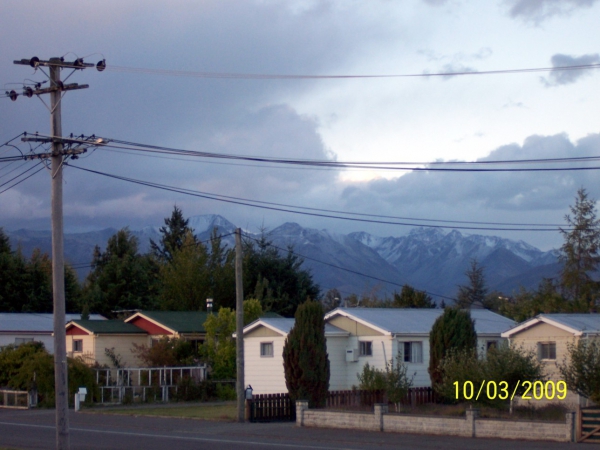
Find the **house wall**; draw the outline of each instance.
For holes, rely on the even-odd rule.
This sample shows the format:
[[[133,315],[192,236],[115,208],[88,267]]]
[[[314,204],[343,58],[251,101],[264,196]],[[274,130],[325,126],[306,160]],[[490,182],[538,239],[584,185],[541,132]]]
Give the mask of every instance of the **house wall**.
[[[95,361],[96,359],[94,340],[94,336],[89,334],[74,334],[70,333],[66,335],[66,347],[67,355],[74,358],[81,357],[85,358],[86,362]],[[82,351],[78,352],[73,352],[73,340],[82,340]]]
[[[358,362],[347,362],[346,381],[346,389],[350,389],[354,386],[359,386],[358,375],[362,373],[364,367],[367,363],[371,366],[381,370],[385,369],[386,363],[393,356],[392,341],[392,336],[374,335],[365,335],[358,336],[349,336],[347,347],[359,350],[361,341],[368,341],[372,342],[372,356],[358,356]]]
[[[356,363],[346,363],[347,336],[327,336],[326,339],[327,351],[330,364],[330,375],[329,390],[345,390],[349,388],[347,385],[347,374],[348,366]]]
[[[245,384],[252,386],[254,394],[280,393],[284,393],[288,392],[285,383],[285,378],[282,355],[285,338],[280,335],[274,336],[244,337]],[[260,344],[263,342],[273,342],[273,357],[261,357],[260,350]]]
[[[112,360],[105,355],[105,349],[110,349],[114,348],[115,355],[120,356],[123,367],[141,367],[142,363],[132,351],[134,343],[138,345],[150,345],[150,338],[146,335],[114,335],[98,335],[94,336],[94,351],[96,360],[99,364],[104,365],[113,366]]]
[[[544,369],[548,379],[556,382],[562,380],[562,378],[556,364],[562,364],[568,357],[567,343],[576,342],[578,338],[569,332],[549,324],[541,322],[516,334],[511,337],[510,341],[512,346],[522,347],[527,350],[532,350],[537,354],[538,343],[543,342],[556,342],[556,360],[551,360],[543,361]],[[573,392],[569,391],[567,398],[561,401],[568,405],[575,406],[579,404],[579,396]],[[530,404],[534,406],[543,406],[549,403],[558,401],[556,399],[549,401],[544,399],[528,401],[519,400],[518,404]]]
[[[9,333],[7,334],[0,334],[0,348],[6,346],[10,345],[15,344],[15,340],[18,338],[33,339],[33,341],[40,342],[44,344],[44,346],[49,353],[53,353],[54,346],[54,342],[53,337],[50,333],[46,334],[22,333]]]

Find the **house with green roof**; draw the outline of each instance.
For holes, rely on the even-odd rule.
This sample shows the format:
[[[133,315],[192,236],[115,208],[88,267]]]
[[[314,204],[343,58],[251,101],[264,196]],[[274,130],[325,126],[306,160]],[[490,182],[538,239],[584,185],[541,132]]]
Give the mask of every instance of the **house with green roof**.
[[[149,336],[146,331],[134,325],[118,320],[106,320],[102,321],[90,320],[72,320],[66,324],[66,346],[69,357],[79,357],[90,365],[97,363],[101,365],[113,366],[113,362],[107,354],[106,349],[112,350],[114,354],[120,356],[122,365],[126,367],[138,367],[140,363],[137,357],[133,352],[133,344],[142,345],[149,345]]]

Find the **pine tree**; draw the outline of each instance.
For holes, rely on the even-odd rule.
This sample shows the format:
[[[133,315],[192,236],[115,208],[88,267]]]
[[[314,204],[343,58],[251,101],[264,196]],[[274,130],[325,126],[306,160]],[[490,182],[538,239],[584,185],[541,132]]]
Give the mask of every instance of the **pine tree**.
[[[596,201],[589,198],[585,188],[580,188],[577,193],[575,205],[570,207],[571,215],[564,216],[569,228],[560,230],[565,240],[559,258],[564,265],[561,274],[561,284],[566,296],[573,302],[577,310],[590,311],[594,309],[599,292],[598,282],[592,278],[592,274],[597,271],[600,263],[600,220],[596,219]]]
[[[170,217],[164,219],[165,226],[159,228],[162,235],[159,245],[151,239],[150,241],[152,253],[161,261],[171,261],[176,251],[182,248],[187,233],[191,232],[193,237],[193,231],[188,225],[190,219],[184,219],[182,211],[176,204]]]
[[[460,308],[468,308],[475,304],[483,305],[488,290],[486,286],[485,277],[483,272],[484,268],[480,265],[476,259],[472,259],[470,264],[470,268],[465,273],[469,281],[468,285],[459,286],[459,290],[458,292],[456,306]]]
[[[430,359],[428,371],[430,375],[433,387],[442,382],[443,378],[443,374],[439,367],[441,362],[451,349],[471,351],[475,352],[477,341],[477,337],[474,326],[474,322],[471,318],[469,311],[463,310],[456,308],[446,308],[443,313],[435,322],[430,333]]]
[[[393,299],[391,305],[392,307],[403,308],[435,308],[435,304],[430,296],[424,291],[415,290],[411,285],[404,285],[400,294],[394,292]]]
[[[321,407],[325,405],[328,393],[330,373],[330,367],[326,347],[324,313],[320,303],[309,299],[297,308],[295,322],[286,339],[283,352],[285,378],[287,387],[292,400],[308,400],[311,407]]]

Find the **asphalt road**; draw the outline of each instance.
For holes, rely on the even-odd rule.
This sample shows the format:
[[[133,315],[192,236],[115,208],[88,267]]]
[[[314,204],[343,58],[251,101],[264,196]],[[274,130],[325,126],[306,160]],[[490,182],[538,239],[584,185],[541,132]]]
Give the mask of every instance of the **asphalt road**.
[[[70,441],[72,450],[103,449],[185,450],[190,449],[243,450],[272,449],[300,450],[345,449],[375,449],[379,450],[404,449],[474,449],[497,450],[532,449],[546,450],[580,448],[577,444],[511,440],[477,439],[330,429],[300,428],[291,423],[252,424],[182,419],[77,413],[70,411]],[[16,410],[0,409],[0,447],[20,449],[55,449],[54,410]]]

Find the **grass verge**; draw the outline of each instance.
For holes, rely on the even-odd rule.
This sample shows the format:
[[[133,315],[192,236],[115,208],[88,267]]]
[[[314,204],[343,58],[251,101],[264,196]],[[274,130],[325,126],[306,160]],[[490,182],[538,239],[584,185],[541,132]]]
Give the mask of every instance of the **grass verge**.
[[[198,404],[187,406],[150,407],[135,407],[98,409],[86,409],[85,413],[104,414],[110,414],[140,416],[172,417],[177,418],[189,418],[207,420],[215,420],[228,421],[237,419],[237,411],[236,404],[228,402],[221,404],[212,404],[206,405]]]

